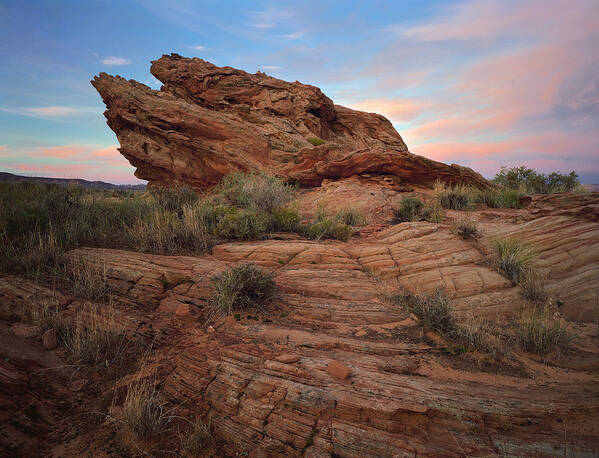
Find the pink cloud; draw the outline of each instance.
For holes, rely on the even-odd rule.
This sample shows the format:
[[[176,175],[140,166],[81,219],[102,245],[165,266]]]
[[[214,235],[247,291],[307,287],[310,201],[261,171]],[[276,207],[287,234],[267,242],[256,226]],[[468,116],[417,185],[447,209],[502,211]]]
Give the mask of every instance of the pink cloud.
[[[42,157],[57,158],[69,158],[83,154],[89,149],[83,146],[71,145],[67,145],[65,146],[58,146],[45,148],[34,152],[33,155]]]
[[[406,122],[412,120],[429,107],[431,105],[412,99],[367,99],[350,105],[351,108],[358,110],[383,114],[394,122]]]

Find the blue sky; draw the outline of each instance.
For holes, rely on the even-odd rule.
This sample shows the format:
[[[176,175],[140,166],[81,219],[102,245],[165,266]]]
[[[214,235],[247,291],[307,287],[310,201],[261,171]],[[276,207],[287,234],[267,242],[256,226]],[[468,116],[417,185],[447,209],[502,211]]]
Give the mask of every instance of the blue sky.
[[[120,183],[137,183],[132,167],[116,152],[117,138],[105,124],[101,99],[88,81],[100,71],[135,79],[157,89],[161,86],[149,73],[150,61],[170,52],[201,57],[218,65],[230,65],[251,72],[261,70],[278,78],[317,85],[338,104],[383,114],[390,118],[412,151],[441,161],[471,166],[491,178],[501,165],[528,165],[545,172],[577,170],[584,182],[599,182],[599,52],[599,7],[596,0],[560,1],[556,0],[412,1],[305,1],[112,1],[108,0],[48,1],[0,1],[0,170],[18,173],[107,180]]]

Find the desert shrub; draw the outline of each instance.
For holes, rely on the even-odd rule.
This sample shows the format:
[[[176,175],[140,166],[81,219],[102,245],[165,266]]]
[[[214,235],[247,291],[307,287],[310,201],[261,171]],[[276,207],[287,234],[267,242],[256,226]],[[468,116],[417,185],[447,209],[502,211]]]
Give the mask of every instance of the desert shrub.
[[[219,316],[230,315],[233,311],[242,310],[261,305],[275,296],[277,289],[273,274],[263,271],[251,264],[245,264],[225,271],[212,277],[213,293],[209,300],[214,315]]]
[[[165,408],[165,404],[161,399],[153,381],[148,378],[141,378],[131,383],[128,387],[126,396],[123,406],[123,421],[130,432],[140,439],[148,439],[167,430],[169,425],[173,419],[172,412]]]
[[[495,240],[493,246],[495,254],[495,264],[499,271],[503,273],[507,278],[511,280],[514,285],[519,284],[528,271],[532,269],[537,255],[535,250],[530,246],[514,237]]]
[[[541,193],[568,192],[577,190],[580,186],[577,174],[573,171],[568,174],[562,174],[558,172],[554,172],[548,175],[542,174],[524,166],[508,168],[504,166],[496,175],[493,180],[496,183],[511,189],[520,190],[529,193]]]
[[[421,200],[411,197],[402,197],[399,208],[393,210],[394,216],[394,221],[399,223],[404,222],[408,222],[415,221],[419,220],[424,204]]]
[[[434,199],[426,203],[426,204],[417,198],[409,197],[403,197],[398,208],[393,209],[394,218],[393,223],[420,221],[426,221],[436,223],[441,222],[445,216],[445,212],[438,200]]]
[[[268,223],[270,231],[289,232],[293,232],[298,230],[300,222],[300,218],[297,210],[283,207],[273,209],[270,214]]]
[[[240,210],[234,213],[228,213],[221,219],[216,228],[216,234],[221,238],[243,240],[258,240],[264,238],[269,227],[269,219],[265,214],[246,210]]]
[[[346,224],[335,221],[332,218],[326,217],[325,218],[317,219],[313,222],[305,227],[303,231],[306,237],[314,240],[331,239],[335,239],[345,241],[347,241],[353,232],[353,228]]]
[[[547,309],[543,310],[539,308],[534,309],[526,312],[521,316],[517,332],[518,341],[522,349],[533,353],[544,354],[552,352],[557,347],[563,344],[566,338],[566,332],[560,320],[557,316],[552,316]]]
[[[455,221],[452,228],[453,232],[465,240],[473,240],[478,238],[481,236],[481,232],[476,221],[468,218],[462,218]]]
[[[421,212],[420,218],[425,221],[433,223],[441,223],[445,216],[445,211],[437,199],[433,199],[425,204]]]
[[[314,137],[310,138],[308,140],[309,144],[310,143],[314,146],[319,146],[325,143],[325,141],[320,138]]]
[[[339,210],[335,216],[335,219],[339,222],[345,224],[349,226],[357,226],[362,224],[366,221],[362,211],[356,207],[349,206]]]
[[[427,328],[443,334],[453,333],[456,326],[452,316],[449,299],[443,289],[440,288],[428,294],[415,294],[408,292],[401,292],[391,297],[392,302],[402,307],[407,311],[417,316]]]
[[[216,194],[221,195],[232,205],[241,208],[257,211],[270,212],[277,208],[284,206],[294,198],[296,189],[293,185],[288,184],[277,178],[263,173],[256,172],[247,174],[239,173],[234,173],[224,176],[215,190]]]
[[[181,449],[191,456],[200,456],[202,453],[208,446],[212,440],[212,436],[208,424],[198,417],[191,425],[189,429],[180,435]]]
[[[149,188],[150,193],[157,203],[160,208],[168,211],[182,213],[184,206],[192,204],[198,200],[198,196],[192,188],[187,185],[178,183],[171,186],[153,186]]]

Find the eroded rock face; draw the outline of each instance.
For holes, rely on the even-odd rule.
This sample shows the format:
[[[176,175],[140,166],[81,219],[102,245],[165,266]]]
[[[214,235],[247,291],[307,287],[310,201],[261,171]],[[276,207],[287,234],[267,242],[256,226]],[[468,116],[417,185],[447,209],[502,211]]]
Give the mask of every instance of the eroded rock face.
[[[296,82],[292,83],[273,78],[263,73],[250,74],[230,67],[218,67],[199,58],[188,59],[172,53],[152,62],[151,73],[164,84],[158,92],[138,82],[102,73],[92,81],[108,108],[105,114],[108,124],[116,134],[121,145],[120,151],[136,168],[136,176],[154,183],[184,182],[199,188],[212,187],[227,172],[261,170],[310,186],[318,186],[324,178],[348,177],[361,173],[379,173],[393,175],[410,184],[430,184],[438,179],[448,183],[462,183],[485,187],[490,186],[482,176],[468,168],[440,163],[409,153],[407,146],[388,120],[381,115],[352,110],[335,104],[316,87]],[[324,143],[314,147],[310,139],[323,139]]]

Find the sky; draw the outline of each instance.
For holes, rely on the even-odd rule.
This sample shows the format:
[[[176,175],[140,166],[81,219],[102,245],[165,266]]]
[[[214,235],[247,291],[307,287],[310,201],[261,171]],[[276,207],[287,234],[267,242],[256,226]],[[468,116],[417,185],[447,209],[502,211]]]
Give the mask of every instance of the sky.
[[[412,152],[440,161],[470,166],[491,179],[501,166],[528,166],[543,172],[576,170],[584,184],[599,182],[599,0],[363,1],[338,1],[96,0],[0,0],[0,171],[31,175],[94,179],[120,183],[137,183],[131,165],[117,152],[118,141],[105,122],[101,98],[89,82],[99,72],[121,75],[159,89],[161,84],[149,73],[150,61],[173,52],[189,57],[200,57],[220,66],[228,65],[254,73],[259,70],[278,78],[316,85],[337,104],[382,114],[390,119]]]

